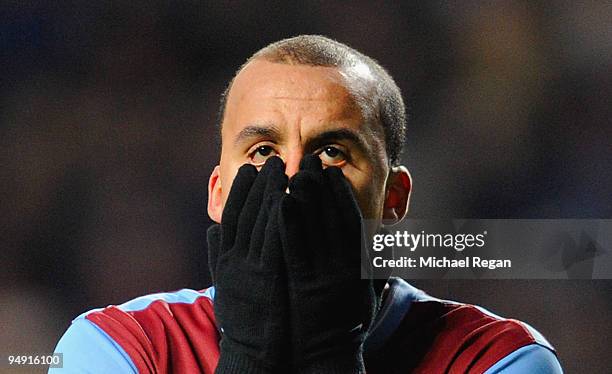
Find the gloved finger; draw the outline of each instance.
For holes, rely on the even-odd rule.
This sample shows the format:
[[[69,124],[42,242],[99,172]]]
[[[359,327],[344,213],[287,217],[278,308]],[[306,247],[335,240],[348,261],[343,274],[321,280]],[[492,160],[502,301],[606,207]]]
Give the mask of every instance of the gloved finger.
[[[281,158],[275,156],[268,159],[266,163],[270,169],[270,173],[268,179],[266,187],[265,195],[268,196],[274,193],[279,192],[283,192],[287,189],[288,183],[288,178],[285,172],[285,165]]]
[[[217,261],[221,245],[221,238],[222,234],[221,225],[217,224],[213,224],[208,228],[207,232],[208,254],[208,264],[211,276],[213,283],[215,283],[216,277],[216,269]]]
[[[282,252],[282,248],[279,223],[280,208],[280,204],[284,191],[279,191],[274,193],[270,200],[272,203],[269,209],[268,219],[265,225],[265,230],[264,241],[259,252],[259,257],[257,261],[266,268],[275,272],[281,272],[283,267]]]
[[[240,167],[235,177],[222,214],[222,224],[225,234],[222,239],[223,241],[222,248],[228,249],[233,246],[238,224],[238,219],[254,182],[257,176],[257,170],[253,165],[245,164]]]
[[[362,216],[358,203],[355,197],[354,191],[352,186],[348,180],[344,175],[341,169],[337,167],[328,167],[323,172],[324,175],[334,197],[333,199],[341,211],[345,213],[346,217],[351,217],[355,219],[360,219]]]
[[[333,253],[334,258],[340,259],[356,269],[359,269],[360,260],[362,255],[366,254],[365,249],[364,231],[362,225],[362,216],[350,182],[344,176],[340,168],[334,167],[329,167],[322,172],[326,178],[326,192],[330,193],[328,208],[329,212],[324,215],[327,217],[334,217],[326,222],[327,228],[330,232],[342,232],[346,234],[342,239],[344,246],[340,243],[330,248],[351,248],[351,251],[340,251],[337,253]]]
[[[267,161],[268,173],[267,181],[263,197],[263,201],[258,213],[256,222],[251,233],[251,240],[249,244],[249,252],[247,256],[249,261],[258,261],[261,256],[265,245],[264,241],[266,234],[265,230],[269,220],[271,208],[282,196],[287,187],[288,178],[285,173],[285,166],[282,160],[277,157],[273,157]]]
[[[315,223],[306,218],[302,213],[303,204],[299,202],[290,194],[285,194],[279,203],[278,214],[279,229],[282,247],[284,261],[288,269],[297,269],[305,275],[312,269],[313,263],[313,251],[304,251],[303,248],[316,248],[318,247],[308,244],[318,237],[309,234],[309,230],[304,225],[314,225]]]
[[[318,172],[322,170],[322,162],[319,156],[315,154],[306,154],[302,159],[300,163],[300,170]]]
[[[298,200],[304,203],[314,202],[321,193],[323,187],[323,183],[322,164],[320,159],[317,155],[309,154],[302,159],[300,166],[300,171],[293,176],[289,182],[289,192]]]
[[[248,250],[251,240],[256,239],[252,237],[254,227],[257,221],[262,205],[270,176],[278,176],[278,170],[281,169],[284,171],[284,166],[281,160],[277,157],[271,157],[266,162],[253,183],[240,213],[238,220],[238,226],[236,232],[236,240],[237,246],[246,252],[241,255],[247,256],[246,250]],[[263,236],[263,230],[259,233]]]

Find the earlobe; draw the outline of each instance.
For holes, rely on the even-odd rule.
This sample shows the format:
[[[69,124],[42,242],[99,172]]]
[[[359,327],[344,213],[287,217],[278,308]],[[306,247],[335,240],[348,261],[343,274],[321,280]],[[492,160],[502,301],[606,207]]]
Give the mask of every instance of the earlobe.
[[[383,220],[385,224],[390,225],[400,222],[405,216],[408,210],[410,195],[412,187],[412,179],[409,172],[405,166],[397,166],[392,168],[387,179],[386,195],[383,213]]]
[[[218,164],[212,172],[209,178],[208,189],[208,199],[207,210],[208,214],[213,221],[217,223],[221,223],[222,211],[223,211],[222,190],[221,182],[220,177],[220,168]]]

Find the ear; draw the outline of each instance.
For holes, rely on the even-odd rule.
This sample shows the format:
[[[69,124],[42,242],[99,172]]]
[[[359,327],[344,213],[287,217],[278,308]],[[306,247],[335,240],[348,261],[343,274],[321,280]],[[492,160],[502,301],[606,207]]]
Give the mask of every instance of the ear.
[[[400,222],[404,217],[408,210],[410,196],[412,185],[412,179],[409,172],[406,167],[402,166],[391,167],[387,180],[385,204],[384,202],[383,219],[387,225],[391,225]]]
[[[222,191],[219,169],[219,165],[217,165],[212,172],[209,178],[208,189],[208,197],[207,212],[211,219],[217,223],[221,223],[221,219],[223,210]]]

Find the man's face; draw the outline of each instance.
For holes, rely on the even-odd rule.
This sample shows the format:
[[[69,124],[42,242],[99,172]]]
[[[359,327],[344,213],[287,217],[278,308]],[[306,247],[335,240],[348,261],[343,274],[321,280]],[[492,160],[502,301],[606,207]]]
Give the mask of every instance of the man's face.
[[[363,71],[347,72],[331,67],[319,67],[273,63],[263,60],[253,60],[236,77],[229,93],[222,128],[222,148],[220,165],[211,178],[211,194],[215,194],[221,212],[239,167],[247,162],[261,167],[267,158],[276,155],[286,163],[286,174],[290,177],[298,171],[300,161],[305,154],[312,153],[319,155],[324,166],[337,166],[341,169],[353,188],[364,218],[381,219],[383,210],[386,179],[389,168],[380,124],[367,120],[347,88],[347,82],[359,80]],[[214,220],[219,221],[221,216],[210,214]]]

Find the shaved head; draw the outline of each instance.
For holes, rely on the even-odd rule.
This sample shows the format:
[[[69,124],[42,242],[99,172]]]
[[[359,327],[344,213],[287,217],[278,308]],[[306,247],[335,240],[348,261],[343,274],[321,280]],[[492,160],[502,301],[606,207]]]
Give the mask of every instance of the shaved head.
[[[356,103],[359,107],[365,120],[371,123],[374,131],[378,129],[384,141],[387,156],[391,165],[398,165],[405,138],[406,118],[405,108],[400,91],[392,78],[377,62],[346,45],[325,37],[316,35],[302,35],[273,43],[263,48],[250,57],[242,67],[237,71],[236,76],[252,61],[257,59],[281,64],[329,67],[334,67],[339,70]],[[220,128],[224,119],[228,95],[234,79],[231,80],[222,96],[219,110],[217,123]]]

